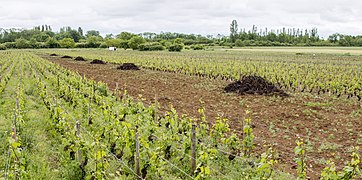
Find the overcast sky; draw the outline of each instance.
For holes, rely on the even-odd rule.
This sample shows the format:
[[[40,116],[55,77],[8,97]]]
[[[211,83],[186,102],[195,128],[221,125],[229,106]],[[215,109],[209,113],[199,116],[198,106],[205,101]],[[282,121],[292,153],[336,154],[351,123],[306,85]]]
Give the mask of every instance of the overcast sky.
[[[53,30],[58,31],[61,26],[70,26],[77,29],[80,25],[86,31],[92,29],[99,30],[103,35],[110,33],[117,34],[123,31],[128,31],[136,33],[145,32],[176,32],[202,34],[221,34],[228,35],[230,23],[234,19],[238,21],[239,27],[249,29],[254,25],[260,28],[276,29],[284,27],[291,28],[318,28],[320,36],[325,37],[333,33],[338,32],[343,34],[362,35],[362,0],[126,0],[6,0],[1,0],[0,7],[0,28],[31,28],[38,25],[47,24],[52,26]]]

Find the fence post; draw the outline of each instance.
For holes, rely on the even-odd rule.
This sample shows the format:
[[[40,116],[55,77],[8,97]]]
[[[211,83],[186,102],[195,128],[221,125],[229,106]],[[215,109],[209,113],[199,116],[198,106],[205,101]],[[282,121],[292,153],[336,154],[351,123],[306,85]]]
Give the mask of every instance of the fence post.
[[[193,175],[196,169],[196,148],[197,144],[196,137],[196,125],[194,124],[192,124],[192,131],[191,142],[192,140],[191,149],[192,152],[191,157],[191,175]]]
[[[140,148],[139,139],[138,126],[136,126],[136,132],[135,136],[136,142],[136,159],[135,163],[136,163],[135,165],[136,169],[136,173],[138,177],[138,179],[143,179],[139,177],[141,177],[140,168],[140,151],[139,153]]]

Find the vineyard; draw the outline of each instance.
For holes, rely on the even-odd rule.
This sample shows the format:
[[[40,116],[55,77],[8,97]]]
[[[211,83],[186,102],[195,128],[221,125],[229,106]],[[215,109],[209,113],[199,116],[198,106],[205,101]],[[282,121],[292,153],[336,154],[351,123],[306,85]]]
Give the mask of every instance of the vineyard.
[[[197,99],[199,106],[192,106],[198,113],[191,116],[179,113],[171,104],[166,111],[158,102],[150,103],[141,95],[137,97],[130,95],[132,90],[115,86],[110,91],[110,85],[86,78],[86,71],[80,73],[72,71],[49,61],[62,61],[59,59],[44,58],[44,53],[77,57],[82,57],[89,61],[97,59],[112,64],[133,63],[142,68],[151,71],[158,71],[225,81],[237,80],[248,75],[256,75],[264,78],[284,90],[293,93],[307,93],[345,100],[355,105],[360,103],[362,95],[361,56],[315,54],[301,53],[297,54],[276,52],[260,53],[228,51],[210,51],[196,52],[188,51],[180,53],[123,51],[111,52],[100,50],[48,50],[35,52],[17,51],[0,52],[0,126],[0,140],[5,143],[0,144],[0,175],[6,179],[83,179],[269,179],[292,179],[296,177],[304,179],[308,176],[330,179],[352,179],[360,176],[360,149],[351,147],[348,151],[349,156],[346,164],[337,161],[337,169],[332,161],[325,162],[322,170],[317,172],[307,165],[309,160],[306,154],[306,145],[302,141],[310,139],[297,138],[296,144],[291,140],[295,147],[291,153],[294,157],[294,172],[284,172],[282,167],[278,167],[280,157],[271,143],[266,142],[264,146],[257,143],[254,134],[254,114],[249,111],[253,107],[245,108],[238,128],[233,127],[234,123],[222,116],[209,117],[205,108],[209,104]],[[87,60],[71,66],[83,66],[90,70]],[[359,143],[354,131],[348,133]],[[101,63],[98,66],[117,69]],[[357,114],[354,119],[361,117]],[[259,153],[254,152],[257,147]],[[358,109],[353,110],[358,113]]]
[[[129,51],[119,51],[116,53],[112,53],[102,50],[90,51],[84,50],[82,51],[61,51],[58,53],[75,57],[80,56],[90,59],[100,59],[112,63],[123,63],[131,62],[149,69],[212,77],[213,78],[221,77],[225,79],[237,80],[246,75],[257,75],[263,77],[269,81],[285,89],[301,92],[306,92],[322,94],[323,93],[332,94],[338,97],[344,96],[361,100],[362,96],[362,69],[362,56],[339,55],[333,56],[326,54],[266,52],[255,53],[252,51],[243,51],[243,54],[236,52],[219,51],[211,52],[194,52],[190,51],[179,54],[160,52],[141,53]]]

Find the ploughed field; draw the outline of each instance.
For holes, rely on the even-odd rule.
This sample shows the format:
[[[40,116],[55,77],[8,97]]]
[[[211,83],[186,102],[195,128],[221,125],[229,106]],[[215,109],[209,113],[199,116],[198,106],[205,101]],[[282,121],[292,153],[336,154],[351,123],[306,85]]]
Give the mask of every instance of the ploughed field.
[[[324,51],[310,49],[300,52],[297,48],[294,52],[289,48],[285,51],[281,48],[276,51],[268,49],[243,49],[239,51],[224,50],[206,51],[186,51],[181,53],[124,51],[109,52],[105,50],[52,50],[38,52],[40,56],[88,78],[106,83],[113,90],[127,91],[134,98],[142,96],[143,102],[147,104],[158,102],[162,112],[169,110],[171,106],[181,113],[196,118],[200,118],[199,108],[204,107],[207,120],[210,124],[215,123],[218,117],[227,118],[231,129],[242,138],[245,134],[243,130],[246,111],[250,111],[252,128],[255,135],[254,143],[257,147],[253,151],[257,154],[265,151],[265,145],[271,145],[277,150],[278,168],[294,174],[296,167],[294,150],[298,137],[303,141],[306,151],[307,173],[309,177],[317,178],[329,159],[336,162],[337,168],[341,169],[350,159],[354,147],[362,145],[362,109],[361,100],[362,74],[361,70],[362,56],[345,53],[340,53],[332,48]],[[248,77],[256,77],[254,82],[260,82],[274,88],[278,89],[277,93],[262,93],[255,91],[248,93],[226,93],[227,87],[233,86],[233,82],[245,78],[249,81]],[[133,63],[141,70],[123,70],[119,67],[124,63]],[[75,58],[79,56],[88,60],[83,62],[59,58],[65,54]],[[108,64],[90,64],[93,59],[100,59]],[[57,53],[57,57],[49,57],[48,53]]]

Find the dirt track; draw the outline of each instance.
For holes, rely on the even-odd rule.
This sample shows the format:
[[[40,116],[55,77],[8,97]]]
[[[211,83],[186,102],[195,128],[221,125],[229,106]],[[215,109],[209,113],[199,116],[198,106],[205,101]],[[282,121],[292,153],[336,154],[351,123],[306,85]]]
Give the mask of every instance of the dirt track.
[[[263,149],[262,144],[275,144],[280,153],[280,160],[284,162],[286,171],[293,172],[293,159],[296,135],[299,135],[310,142],[310,148],[307,154],[310,158],[308,163],[312,165],[314,170],[320,171],[324,166],[314,162],[322,158],[326,159],[335,158],[336,164],[340,165],[349,160],[348,148],[353,145],[362,145],[362,126],[361,116],[351,116],[355,112],[362,112],[362,108],[358,103],[345,100],[335,100],[329,97],[314,97],[310,95],[293,94],[286,98],[269,96],[247,95],[241,96],[234,94],[223,93],[223,88],[230,82],[219,79],[212,79],[187,75],[154,71],[142,69],[138,71],[127,71],[117,70],[117,65],[107,64],[91,64],[86,62],[63,59],[57,57],[43,56],[51,61],[71,70],[77,71],[88,78],[107,83],[112,90],[118,82],[120,90],[127,89],[130,95],[136,98],[141,94],[146,99],[146,103],[153,103],[156,99],[161,105],[164,110],[168,110],[170,103],[180,114],[184,113],[194,117],[198,117],[197,109],[201,106],[200,99],[205,102],[206,114],[211,123],[220,115],[229,119],[231,128],[242,135],[242,121],[246,110],[252,110],[254,130],[258,149]],[[315,173],[309,172],[310,177],[317,177]]]

